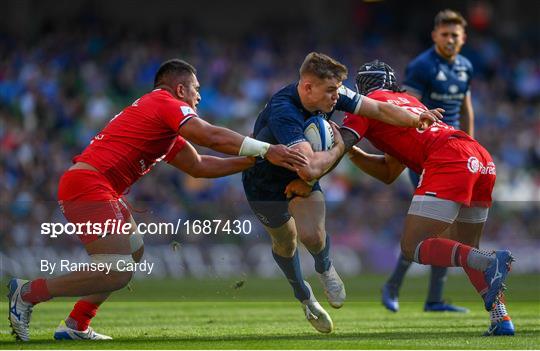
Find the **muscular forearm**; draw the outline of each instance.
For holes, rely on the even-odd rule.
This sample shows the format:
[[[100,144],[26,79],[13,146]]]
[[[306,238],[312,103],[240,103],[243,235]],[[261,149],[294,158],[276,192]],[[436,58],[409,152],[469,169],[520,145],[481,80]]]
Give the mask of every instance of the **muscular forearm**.
[[[178,156],[168,163],[196,178],[215,178],[229,175],[240,172],[254,165],[255,159],[250,157],[237,157],[223,158],[205,155],[197,155],[197,157],[190,162],[186,162],[186,160]]]
[[[321,152],[314,152],[307,166],[300,168],[297,172],[300,178],[307,182],[310,182],[321,177],[342,157],[344,150],[343,144],[341,146],[333,148],[327,151]]]
[[[390,168],[389,168],[384,155],[379,155],[369,154],[360,149],[354,146],[349,153],[350,160],[358,167],[371,176],[387,184],[389,184],[395,179],[391,179],[390,174]]]
[[[418,116],[412,113],[405,109],[389,103],[383,103],[379,105],[379,111],[378,116],[381,121],[389,124],[401,127],[417,127],[419,122]]]
[[[255,159],[248,157],[239,157],[223,158],[205,155],[201,155],[201,161],[192,168],[189,174],[195,177],[202,178],[215,178],[235,174],[253,166]]]
[[[230,155],[238,155],[243,141],[245,137],[240,134],[228,129],[215,126],[210,127],[212,128],[206,128],[207,133],[199,133],[199,134],[194,142],[202,146]]]

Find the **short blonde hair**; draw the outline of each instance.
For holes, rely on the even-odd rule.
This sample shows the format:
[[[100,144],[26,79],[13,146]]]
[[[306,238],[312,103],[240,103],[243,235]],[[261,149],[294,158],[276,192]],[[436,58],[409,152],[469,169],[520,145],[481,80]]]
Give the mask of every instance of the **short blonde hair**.
[[[311,74],[320,79],[330,79],[334,78],[340,81],[344,81],[347,77],[348,71],[345,66],[336,60],[324,54],[315,52],[311,52],[306,57],[299,70],[301,77],[307,74]]]
[[[434,29],[441,25],[445,25],[452,24],[461,25],[465,29],[467,22],[463,16],[458,12],[450,9],[446,9],[441,11],[435,16],[434,23]]]

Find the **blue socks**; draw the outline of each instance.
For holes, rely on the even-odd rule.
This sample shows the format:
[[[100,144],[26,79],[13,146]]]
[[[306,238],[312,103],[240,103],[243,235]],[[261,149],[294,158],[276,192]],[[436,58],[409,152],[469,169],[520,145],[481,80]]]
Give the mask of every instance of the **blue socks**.
[[[429,289],[426,303],[442,302],[442,292],[446,281],[447,269],[446,267],[431,266],[431,271]],[[411,263],[404,258],[401,254],[396,266],[391,276],[386,284],[390,287],[398,291],[402,284],[403,279]]]
[[[392,274],[386,284],[396,290],[399,290],[402,284],[403,279],[407,271],[411,264],[411,262],[404,258],[405,257],[400,253],[397,264]]]
[[[329,257],[330,247],[330,239],[328,234],[327,233],[326,238],[325,246],[322,250],[322,251],[316,254],[310,252],[314,259],[315,263],[315,268],[316,272],[321,273],[325,272],[329,269],[331,265],[331,261]]]
[[[310,294],[309,290],[304,282],[300,266],[298,251],[296,249],[294,254],[291,258],[281,256],[272,251],[274,259],[287,278],[290,284],[293,289],[295,297],[301,302],[310,298]]]
[[[429,288],[428,296],[426,302],[429,303],[442,302],[442,293],[446,279],[447,271],[446,267],[431,266],[431,272]]]

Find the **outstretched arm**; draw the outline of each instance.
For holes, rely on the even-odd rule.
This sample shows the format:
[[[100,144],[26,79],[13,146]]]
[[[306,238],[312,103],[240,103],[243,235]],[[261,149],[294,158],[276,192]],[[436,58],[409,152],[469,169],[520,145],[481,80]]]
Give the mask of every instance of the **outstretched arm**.
[[[255,159],[251,157],[237,157],[223,158],[206,155],[200,155],[193,146],[186,142],[186,145],[175,155],[173,159],[169,161],[169,164],[179,169],[196,178],[215,178],[229,175],[240,172],[250,167],[255,163]]]
[[[260,156],[264,157],[270,162],[276,165],[295,171],[300,167],[304,166],[307,162],[306,158],[299,152],[291,149],[283,145],[273,145],[256,140],[242,135],[226,128],[215,126],[199,118],[192,118],[180,127],[179,134],[186,139],[196,144],[207,147],[220,152],[232,155],[249,156]]]
[[[350,160],[358,167],[368,174],[387,184],[390,184],[395,181],[405,168],[406,167],[395,158],[387,154],[381,155],[376,155],[367,153],[354,145],[352,149],[349,153]]]
[[[385,123],[401,127],[409,127],[422,129],[422,130],[427,128],[434,123],[443,118],[442,113],[445,110],[437,109],[425,111],[417,111],[420,113],[414,113],[402,107],[386,102],[377,101],[366,96],[364,96],[358,112],[356,114],[375,119]]]

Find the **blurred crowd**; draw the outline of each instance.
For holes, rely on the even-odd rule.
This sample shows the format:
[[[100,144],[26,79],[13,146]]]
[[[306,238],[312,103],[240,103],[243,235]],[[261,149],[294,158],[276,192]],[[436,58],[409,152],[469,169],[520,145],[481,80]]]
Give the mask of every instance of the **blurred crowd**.
[[[334,43],[318,42],[304,33],[277,37],[266,34],[251,34],[242,38],[224,41],[209,36],[185,35],[179,40],[172,40],[166,36],[142,39],[122,32],[106,34],[97,28],[83,31],[57,30],[44,31],[37,40],[25,42],[6,35],[0,37],[0,250],[31,245],[45,245],[49,242],[39,234],[40,223],[48,221],[64,221],[55,200],[59,177],[71,165],[71,160],[111,118],[134,100],[152,88],[154,74],[162,61],[174,57],[185,59],[198,69],[202,100],[198,108],[201,117],[215,124],[226,126],[249,135],[257,115],[269,97],[283,86],[297,79],[297,71],[306,54],[311,51],[322,51],[344,62],[351,72],[345,84],[352,88],[355,69],[365,61],[380,58],[393,66],[400,80],[409,60],[428,47],[429,43],[417,35],[345,37]],[[475,69],[472,94],[476,118],[476,138],[493,154],[497,167],[496,203],[484,234],[491,240],[539,244],[540,218],[540,49],[524,46],[509,50],[495,38],[471,33],[463,54],[472,61]],[[391,186],[384,185],[354,169],[345,158],[338,168],[322,181],[328,201],[327,227],[337,241],[362,251],[366,247],[397,245],[403,218],[413,189],[405,176]],[[158,164],[154,170],[131,188],[127,197],[142,213],[134,212],[137,220],[175,220],[179,218],[211,217],[223,213],[233,219],[251,215],[244,196],[239,175],[213,180],[194,179],[165,164]],[[233,239],[238,241],[265,240],[264,234]],[[77,240],[69,240],[57,245],[76,246]]]

